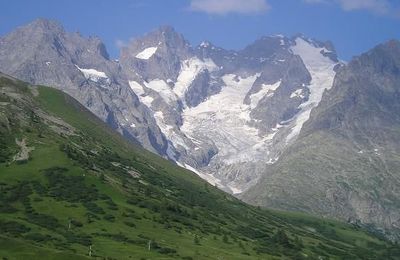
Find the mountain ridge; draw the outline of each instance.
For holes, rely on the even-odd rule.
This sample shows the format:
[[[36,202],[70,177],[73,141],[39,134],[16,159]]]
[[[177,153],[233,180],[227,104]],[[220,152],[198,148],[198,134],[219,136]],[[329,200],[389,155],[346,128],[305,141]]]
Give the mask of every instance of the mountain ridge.
[[[61,64],[54,64],[56,71],[67,71],[64,64],[68,64],[68,71],[61,77],[55,72],[49,73],[49,67],[54,65],[49,61],[43,61],[33,58],[32,65],[13,59],[9,46],[16,47],[22,55],[26,50],[8,36],[1,37],[3,54],[1,68],[8,73],[34,83],[56,86],[75,97],[103,120],[107,122],[123,135],[139,143],[146,148],[197,172],[202,176],[230,192],[242,191],[253,185],[263,170],[262,164],[275,162],[281,150],[287,146],[285,139],[296,122],[285,128],[279,122],[286,122],[300,112],[299,105],[306,102],[312,93],[309,89],[311,80],[309,72],[300,56],[293,54],[291,47],[296,45],[295,39],[302,39],[306,45],[316,50],[321,58],[334,62],[326,53],[335,58],[333,47],[305,37],[289,38],[279,35],[260,38],[241,51],[228,51],[210,46],[211,54],[199,53],[199,47],[193,49],[183,36],[167,25],[134,40],[122,49],[121,57],[118,62],[110,61],[101,52],[95,60],[87,55],[91,50],[84,47],[85,38],[80,39],[78,34],[72,34],[78,38],[80,51],[73,51],[73,59],[67,62],[63,56],[69,57],[69,52],[60,56]],[[211,138],[200,132],[192,136],[193,132],[185,121],[192,120],[191,109],[207,106],[207,100],[220,94],[224,97],[223,89],[229,92],[239,79],[243,80],[241,84],[247,84],[248,93],[231,93],[232,98],[241,99],[235,105],[238,113],[227,110],[221,114],[223,122],[232,118],[245,126],[234,134],[235,141],[231,143],[228,136],[217,135]],[[225,155],[227,150],[255,153],[261,155],[257,150],[260,142],[270,142],[275,138],[278,144],[270,145],[265,152],[268,156],[259,163],[247,162],[256,174],[252,175],[241,165],[231,165],[236,159],[227,157],[221,165],[219,154]],[[65,46],[71,41],[58,22],[39,20],[28,26],[41,26],[53,28],[65,38]],[[17,67],[23,67],[22,71],[9,69],[9,63],[15,63]],[[251,143],[243,142],[241,135],[245,136],[249,129],[251,134],[246,137]],[[24,33],[29,36],[32,32],[25,28]],[[31,78],[25,76],[32,72],[36,73]],[[250,156],[246,156],[239,160],[248,161]],[[277,147],[276,151],[268,151],[273,147]],[[214,166],[207,167],[214,160]],[[190,131],[182,132],[181,128]],[[38,63],[44,64],[41,68]]]
[[[320,42],[301,35],[290,37],[279,35],[261,37],[241,50],[225,50],[206,42],[194,47],[187,42],[182,35],[167,26],[131,41],[118,62],[110,60],[96,38],[83,38],[77,34],[58,32],[58,26],[43,26],[54,27],[53,38],[44,40],[42,54],[40,48],[32,49],[18,38],[42,40],[43,33],[37,35],[28,29],[22,31],[22,36],[14,36],[15,32],[0,38],[0,70],[33,83],[52,86],[62,90],[76,98],[86,107],[124,136],[149,150],[194,172],[211,183],[252,203],[279,208],[308,211],[325,216],[362,220],[367,224],[389,227],[386,221],[367,217],[362,213],[351,212],[361,208],[349,205],[346,196],[341,197],[347,183],[327,178],[331,189],[327,191],[325,186],[317,182],[319,170],[333,163],[321,160],[324,165],[314,168],[313,173],[306,172],[300,181],[290,175],[292,168],[286,169],[280,159],[301,150],[309,141],[305,135],[312,130],[307,127],[311,121],[315,121],[317,107],[321,109],[328,100],[338,75],[348,67],[338,58],[333,45],[329,42]],[[265,180],[271,177],[277,182],[275,189],[281,188],[276,194],[282,197],[262,198],[265,194]],[[325,135],[315,138],[341,152],[334,142],[343,143],[345,138],[337,139]],[[285,199],[298,192],[303,180],[310,180],[301,194],[289,202]],[[382,63],[379,71],[395,75],[397,66],[390,65],[393,71],[385,69],[385,61],[375,58]],[[320,118],[331,122],[340,122],[336,112]],[[347,152],[353,149],[345,143],[346,152],[334,156],[347,160],[343,155],[359,157]],[[308,166],[296,157],[300,166],[292,165],[294,169]],[[353,168],[350,164],[344,163],[341,172]],[[371,197],[370,201],[378,203],[378,208],[384,205],[376,198]],[[325,197],[337,198],[332,200],[332,208],[327,204]],[[16,54],[23,56],[26,52],[28,60],[16,59]],[[314,189],[318,189],[318,199],[312,199]],[[279,169],[283,169],[283,174],[277,177]],[[379,85],[385,85],[388,81],[381,80]],[[316,158],[322,157],[310,151]],[[386,167],[383,163],[374,167]],[[307,201],[306,206],[300,197]],[[364,169],[368,163],[359,167]],[[368,94],[377,94],[371,90]],[[250,193],[259,193],[254,197]],[[382,208],[378,212],[387,212]],[[324,149],[313,143],[319,149]]]

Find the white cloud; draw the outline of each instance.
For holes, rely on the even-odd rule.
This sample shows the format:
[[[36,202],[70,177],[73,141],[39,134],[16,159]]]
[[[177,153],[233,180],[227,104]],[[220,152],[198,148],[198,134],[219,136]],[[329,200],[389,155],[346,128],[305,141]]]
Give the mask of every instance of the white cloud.
[[[266,0],[191,0],[190,9],[194,11],[204,12],[209,14],[222,15],[231,13],[248,14],[258,14],[263,13],[269,10],[270,6]]]
[[[364,10],[372,12],[376,14],[388,14],[390,13],[393,6],[391,4],[388,0],[302,0],[306,3],[313,4],[336,4],[340,6],[343,10],[348,11],[360,10]]]

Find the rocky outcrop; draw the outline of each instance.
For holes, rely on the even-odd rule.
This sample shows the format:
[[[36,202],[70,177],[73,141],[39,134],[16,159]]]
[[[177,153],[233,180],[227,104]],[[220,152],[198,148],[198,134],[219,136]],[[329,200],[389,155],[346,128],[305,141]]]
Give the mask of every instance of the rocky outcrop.
[[[110,60],[104,45],[99,39],[94,37],[84,38],[78,33],[66,33],[61,25],[53,21],[39,19],[25,26],[21,27],[0,39],[0,70],[8,74],[33,84],[38,84],[50,86],[60,89],[71,95],[88,108],[101,119],[105,121],[122,134],[133,141],[139,143],[149,150],[162,154],[166,149],[166,140],[162,135],[150,111],[144,105],[140,103],[137,97],[130,88],[119,64]]]

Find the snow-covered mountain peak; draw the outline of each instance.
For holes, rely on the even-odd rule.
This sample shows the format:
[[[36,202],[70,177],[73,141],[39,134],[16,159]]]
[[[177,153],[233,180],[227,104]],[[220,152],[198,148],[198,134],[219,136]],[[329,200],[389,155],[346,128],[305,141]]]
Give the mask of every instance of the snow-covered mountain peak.
[[[335,62],[328,57],[324,56],[324,53],[328,53],[332,52],[325,47],[303,39],[304,38],[297,37],[293,46],[291,46],[291,50],[295,55],[299,55],[302,59],[305,64],[310,68],[324,70],[326,65],[327,66]]]
[[[204,178],[212,181],[230,192],[238,193],[253,185],[269,165],[274,163],[297,136],[313,108],[318,105],[325,89],[329,89],[334,75],[335,55],[333,46],[303,37],[290,38],[280,35],[262,37],[241,50],[232,51],[217,47],[206,41],[193,49],[183,36],[170,27],[161,27],[130,42],[126,47],[122,48],[118,63],[110,60],[103,44],[96,38],[85,39],[78,34],[65,32],[56,26],[43,21],[20,30],[1,40],[2,53],[8,53],[15,48],[21,51],[15,55],[4,57],[2,67],[13,75],[25,75],[28,81],[63,87],[76,98],[83,92],[77,86],[83,86],[84,95],[79,99],[101,118],[123,134],[137,141],[147,148],[198,172]],[[30,41],[29,49],[19,40]],[[31,28],[43,28],[43,33]],[[33,74],[32,65],[37,68]]]
[[[136,55],[146,50],[146,59],[120,58],[127,68],[132,67],[136,73],[129,72],[130,84],[133,91],[155,116],[157,124],[168,141],[166,156],[184,166],[195,169],[204,176],[212,173],[213,180],[217,179],[220,186],[231,192],[239,192],[253,185],[265,167],[276,162],[282,152],[298,135],[304,122],[308,120],[312,108],[318,105],[325,89],[329,89],[335,73],[333,69],[336,63],[328,54],[336,55],[331,47],[303,36],[290,38],[280,35],[262,37],[242,50],[236,51],[229,51],[216,47],[205,40],[194,50],[188,48],[185,39],[179,43],[180,49],[162,43],[158,46],[163,31],[157,31],[137,40],[137,44],[140,48],[129,47]],[[179,40],[179,36],[171,32]]]
[[[329,58],[334,62],[338,62],[337,54],[335,49],[332,43],[329,41],[322,42],[315,39],[310,38],[302,34],[298,34],[298,35],[292,38],[292,45],[299,45],[307,43],[312,46],[316,48],[320,48],[320,53]],[[303,43],[300,42],[302,41]]]
[[[207,41],[204,41],[200,43],[199,48],[207,48],[211,46],[212,44],[211,43]]]

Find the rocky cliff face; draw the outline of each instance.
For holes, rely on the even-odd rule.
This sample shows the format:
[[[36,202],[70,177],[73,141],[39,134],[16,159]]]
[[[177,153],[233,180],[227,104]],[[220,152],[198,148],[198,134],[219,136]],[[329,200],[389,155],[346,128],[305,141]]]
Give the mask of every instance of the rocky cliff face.
[[[101,119],[107,122],[123,135],[152,151],[162,153],[166,148],[166,142],[149,110],[142,104],[131,90],[119,64],[110,60],[104,45],[98,38],[85,38],[77,33],[68,33],[56,22],[40,19],[26,26],[21,27],[0,39],[0,70],[8,74],[31,83],[52,86],[62,90],[74,97],[88,108]]]
[[[258,184],[242,195],[245,200],[260,205],[278,208],[301,210],[318,214],[382,228],[385,233],[394,237],[400,228],[400,156],[400,116],[400,42],[392,41],[381,45],[353,60],[339,70],[332,89],[325,94],[319,106],[312,112],[310,120],[304,126],[298,138],[290,148],[286,150],[278,162],[267,170]]]

